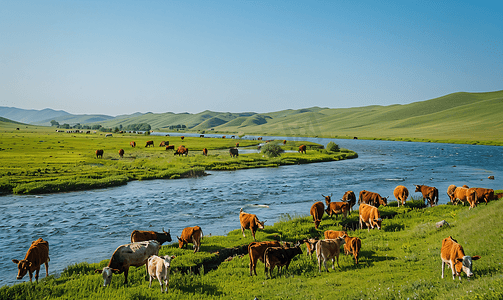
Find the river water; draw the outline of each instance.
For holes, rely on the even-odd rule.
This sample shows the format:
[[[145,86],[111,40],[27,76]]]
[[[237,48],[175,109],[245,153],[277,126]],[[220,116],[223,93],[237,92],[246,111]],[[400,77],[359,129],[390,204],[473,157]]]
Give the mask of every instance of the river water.
[[[439,188],[440,203],[447,203],[446,189],[450,184],[503,189],[503,147],[492,146],[333,139],[305,138],[263,137],[266,139],[292,139],[307,140],[325,145],[330,141],[334,141],[342,147],[356,151],[360,158],[342,161],[234,171],[211,171],[206,177],[170,180],[135,181],[123,186],[99,190],[32,196],[9,195],[0,197],[0,286],[16,283],[17,268],[12,259],[23,259],[32,241],[40,237],[50,242],[50,274],[59,274],[66,266],[85,261],[92,263],[108,259],[117,247],[130,241],[130,233],[135,229],[160,231],[163,227],[170,230],[174,241],[184,227],[200,225],[205,235],[225,235],[230,231],[239,229],[239,211],[241,207],[247,212],[257,214],[260,220],[267,220],[266,225],[275,223],[281,214],[288,213],[293,216],[308,215],[312,202],[323,201],[321,194],[333,194],[333,200],[340,199],[346,190],[353,190],[357,195],[363,188],[393,199],[393,189],[400,184],[408,187],[410,196],[419,197],[421,193],[414,193],[414,184],[425,184]],[[40,273],[43,278],[46,272],[43,266]],[[489,180],[487,176],[494,176],[496,180]]]

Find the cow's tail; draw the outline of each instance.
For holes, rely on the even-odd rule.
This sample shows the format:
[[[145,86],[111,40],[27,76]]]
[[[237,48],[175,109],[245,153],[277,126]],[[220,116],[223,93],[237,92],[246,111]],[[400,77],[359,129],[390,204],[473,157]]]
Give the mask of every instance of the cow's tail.
[[[201,228],[200,233],[200,240],[204,239],[203,238],[203,232]]]

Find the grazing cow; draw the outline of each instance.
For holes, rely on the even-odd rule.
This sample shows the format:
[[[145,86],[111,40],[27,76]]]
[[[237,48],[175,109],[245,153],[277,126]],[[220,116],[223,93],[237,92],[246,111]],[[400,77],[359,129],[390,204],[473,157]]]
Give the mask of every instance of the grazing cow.
[[[40,266],[45,263],[46,277],[48,276],[48,262],[50,261],[49,256],[49,243],[41,238],[33,241],[24,258],[25,259],[21,260],[14,259],[12,260],[18,267],[18,272],[17,279],[19,280],[23,278],[28,271],[30,282],[32,282],[32,275],[35,270],[35,279],[38,284]]]
[[[132,243],[119,246],[114,252],[107,266],[100,270],[95,270],[95,272],[103,274],[104,286],[110,285],[111,283],[113,273],[119,274],[124,272],[125,279],[124,284],[128,284],[128,274],[130,266],[140,267],[146,264],[149,257],[153,255],[157,255],[161,246],[157,241],[152,240],[140,242]]]
[[[161,245],[166,242],[171,242],[172,240],[169,229],[167,233],[163,228],[163,232],[147,231],[134,230],[131,234],[131,242],[139,242],[144,241],[155,240]]]
[[[466,199],[470,206],[469,209],[476,207],[478,202],[478,196],[475,188],[469,188],[466,192]]]
[[[353,211],[353,207],[356,203],[356,197],[353,191],[346,191],[341,200],[344,202],[345,202],[349,203],[350,211],[350,212]]]
[[[479,188],[474,188],[477,194],[478,201],[481,202],[481,200],[484,200],[486,204],[486,206],[488,202],[495,199],[494,195],[494,191],[493,189]]]
[[[104,151],[101,149],[97,150],[96,151],[96,158],[102,158],[103,156]]]
[[[184,228],[182,232],[180,237],[177,237],[177,238],[179,242],[179,248],[183,248],[186,244],[191,243],[193,243],[194,251],[194,253],[198,251],[199,251],[201,242],[200,242],[203,237],[203,233],[202,230],[199,226],[195,226],[193,227],[188,227]]]
[[[239,217],[243,237],[245,237],[244,229],[250,229],[252,234],[253,239],[256,240],[255,237],[255,232],[259,229],[264,229],[264,224],[267,220],[260,222],[255,214],[251,214],[243,212],[243,210],[241,207]]]
[[[299,148],[298,152],[300,153],[304,153],[305,155],[306,151],[306,145],[302,145],[300,146],[299,147]]]
[[[456,187],[456,188],[452,194],[450,195],[450,199],[452,203],[457,205],[460,202],[464,203],[463,204],[463,205],[468,201],[467,197],[472,195],[468,193],[469,189],[470,188],[460,187]]]
[[[318,229],[318,227],[321,222],[323,216],[324,210],[324,205],[322,202],[318,201],[313,204],[310,210],[310,213],[313,218],[313,223],[315,224],[315,228]]]
[[[166,292],[167,294],[169,284],[170,266],[171,260],[175,258],[175,256],[170,256],[168,255],[160,257],[156,255],[154,255],[150,257],[149,256],[147,265],[149,277],[149,289],[151,286],[152,280],[157,278],[159,282],[161,290],[161,293]],[[165,285],[165,290],[163,290],[163,281]]]
[[[207,148],[203,148],[202,152],[203,150],[203,155],[206,156],[207,156],[208,152]]]
[[[169,141],[161,141],[161,144],[160,142],[159,147],[164,147],[169,145]]]
[[[330,218],[334,213],[337,219],[338,214],[342,214],[344,220],[345,219],[347,218],[347,215],[350,209],[350,207],[349,203],[345,202],[330,202],[325,211]]]
[[[361,240],[357,237],[352,237],[346,236],[345,238],[345,242],[344,247],[345,255],[353,254],[355,260],[355,264],[358,264],[358,260],[359,252],[361,248]]]
[[[444,278],[444,274],[445,264],[447,264],[452,270],[453,281],[457,275],[461,282],[461,272],[464,271],[468,278],[473,276],[472,266],[472,261],[477,260],[481,258],[480,256],[474,256],[470,257],[465,255],[463,248],[456,240],[450,236],[442,241],[441,253],[442,267],[442,273],[441,278]]]
[[[146,141],[146,143],[145,147],[149,147],[150,146],[154,147],[154,142],[152,141]]]
[[[381,220],[379,212],[376,207],[362,203],[360,206],[359,211],[359,220],[360,228],[361,230],[364,222],[367,227],[367,228],[369,232],[371,227],[373,230],[376,226],[380,231],[381,227],[382,219]]]
[[[130,144],[131,147],[136,147],[136,142],[135,141],[131,141]]]
[[[344,231],[338,231],[330,230],[326,230],[324,233],[325,240],[326,239],[336,239],[336,238],[345,236],[348,234]]]
[[[283,145],[286,145],[287,141],[285,140],[283,140]]]
[[[288,267],[292,259],[297,255],[302,253],[300,246],[300,242],[295,245],[295,246],[290,248],[278,247],[269,247],[265,250],[264,257],[265,269],[266,279],[269,271],[269,277],[273,278],[272,277],[272,273],[276,265],[279,270],[279,274],[281,274],[282,268],[284,265],[286,270],[288,270]]]
[[[166,145],[166,150],[174,150],[174,145],[168,145],[167,147]]]
[[[312,255],[315,251],[315,246],[319,239],[317,237],[315,238],[304,239],[303,242],[305,243],[307,252],[306,251],[306,255],[311,256],[312,259]]]
[[[123,158],[124,152],[123,148],[122,150],[121,148],[119,151],[119,155],[122,159]]]
[[[385,197],[385,198],[381,196],[377,193],[371,192],[365,190],[361,190],[359,195],[359,199],[358,203],[360,204],[361,203],[368,204],[373,206],[378,207],[381,205],[386,206],[388,197]]]
[[[449,198],[449,200],[450,198],[452,203],[452,197],[454,193],[456,188],[458,188],[454,185],[449,185],[448,189],[447,190],[447,194]]]
[[[430,187],[425,185],[416,185],[415,184],[416,188],[415,192],[421,192],[423,197],[423,201],[428,200],[430,205],[430,207],[432,207],[438,203],[438,189],[434,187]]]
[[[326,271],[328,272],[326,261],[331,259],[333,264],[331,269],[335,269],[335,262],[334,258],[337,258],[337,264],[340,269],[339,262],[340,247],[345,243],[345,236],[335,238],[333,239],[327,239],[318,241],[316,245],[316,252],[318,263],[319,271],[321,274],[321,269],[322,259]]]
[[[236,144],[236,148],[240,147],[239,146],[239,142],[237,143]]]
[[[394,196],[397,200],[398,204],[398,207],[400,207],[400,204],[404,205],[409,194],[408,190],[405,186],[401,185],[398,185],[394,190]]]
[[[248,247],[248,251],[250,262],[249,266],[250,270],[250,276],[253,276],[252,271],[257,277],[256,269],[257,261],[259,260],[264,263],[264,254],[266,249],[270,247],[281,247],[280,243],[277,241],[265,241],[263,242],[254,242],[250,243]]]
[[[178,156],[182,155],[183,157],[183,155],[188,156],[188,148],[186,148],[182,145],[180,145],[175,152],[174,155],[180,155]]]
[[[233,148],[229,149],[230,156],[233,157],[237,157],[239,155],[238,150],[237,148]]]

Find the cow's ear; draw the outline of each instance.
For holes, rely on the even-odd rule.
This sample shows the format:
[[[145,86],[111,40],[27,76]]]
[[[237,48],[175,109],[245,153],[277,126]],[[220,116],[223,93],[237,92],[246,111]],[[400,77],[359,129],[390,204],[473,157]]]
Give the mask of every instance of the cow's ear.
[[[15,259],[12,259],[12,260],[15,264],[19,264],[19,260]]]
[[[455,259],[459,262],[463,262],[463,260],[464,259],[460,258]]]
[[[100,274],[104,271],[101,269],[95,269],[95,273],[100,273]]]
[[[477,260],[481,258],[481,257],[477,255],[478,256],[472,256],[472,260]]]
[[[177,257],[173,255],[172,257],[171,255],[171,259],[173,259]]]

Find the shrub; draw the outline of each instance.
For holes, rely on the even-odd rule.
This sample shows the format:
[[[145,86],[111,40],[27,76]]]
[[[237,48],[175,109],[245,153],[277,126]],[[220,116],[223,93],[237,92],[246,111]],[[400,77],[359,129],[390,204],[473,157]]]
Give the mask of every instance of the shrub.
[[[261,148],[261,152],[269,157],[277,157],[281,155],[284,151],[279,145],[270,143],[268,143]]]
[[[327,150],[331,152],[339,152],[340,150],[339,146],[335,143],[331,141],[327,144]]]

